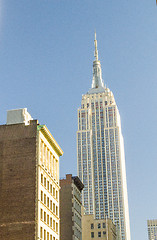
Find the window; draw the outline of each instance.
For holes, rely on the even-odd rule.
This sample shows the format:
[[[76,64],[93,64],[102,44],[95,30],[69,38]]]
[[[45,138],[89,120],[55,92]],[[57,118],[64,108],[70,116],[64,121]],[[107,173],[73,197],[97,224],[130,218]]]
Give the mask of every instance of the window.
[[[58,206],[56,206],[56,214],[58,217]]]
[[[98,224],[98,228],[101,228],[101,224],[99,222]]]
[[[103,235],[106,235],[106,231],[103,231]]]
[[[52,210],[52,200],[50,200],[50,210]]]
[[[101,237],[101,232],[98,232],[98,237]]]
[[[47,240],[49,240],[49,232],[47,232]]]
[[[43,174],[41,174],[41,182],[43,185]]]
[[[46,223],[46,212],[44,212],[44,220]]]
[[[55,214],[55,203],[53,203],[53,211]]]
[[[53,240],[55,240],[55,237],[53,237]]]
[[[103,228],[106,228],[106,224],[104,222],[103,224]]]
[[[94,229],[94,224],[92,222],[91,226],[91,229]]]
[[[56,223],[56,231],[58,234],[58,223]]]
[[[52,218],[50,218],[50,227],[52,227]]]
[[[46,194],[44,194],[44,204],[46,204]]]
[[[56,198],[58,201],[58,191],[56,191]]]
[[[94,238],[94,232],[91,232],[91,238]]]
[[[47,223],[49,226],[49,215],[47,215]]]
[[[50,184],[50,193],[52,193],[52,184]]]
[[[49,181],[47,181],[47,188],[49,191]]]
[[[41,209],[40,212],[40,217],[42,221],[43,218],[43,209]]]
[[[55,231],[55,220],[53,220],[53,228]]]
[[[44,230],[44,240],[46,240],[46,230]]]
[[[50,240],[52,240],[52,235],[50,235]]]
[[[55,198],[55,188],[53,186],[53,195]]]
[[[43,236],[43,230],[41,226],[40,228],[40,236],[41,240]]]
[[[43,201],[43,191],[41,191],[41,201]]]
[[[49,207],[49,197],[47,197],[47,207]]]
[[[44,185],[46,188],[46,178],[44,176]]]

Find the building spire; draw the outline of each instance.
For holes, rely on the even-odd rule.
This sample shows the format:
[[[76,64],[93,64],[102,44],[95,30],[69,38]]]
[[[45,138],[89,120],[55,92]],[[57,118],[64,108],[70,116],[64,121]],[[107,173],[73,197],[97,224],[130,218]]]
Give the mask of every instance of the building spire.
[[[95,58],[93,62],[93,74],[92,87],[89,91],[88,93],[96,93],[105,91],[104,84],[102,78],[101,65],[99,60],[98,59],[97,41],[96,36],[96,30],[95,32],[95,36],[94,43],[95,47],[94,56]]]
[[[95,60],[98,61],[98,54],[97,45],[96,34],[96,30],[95,32],[95,41],[94,39],[95,50],[94,57],[95,55]]]

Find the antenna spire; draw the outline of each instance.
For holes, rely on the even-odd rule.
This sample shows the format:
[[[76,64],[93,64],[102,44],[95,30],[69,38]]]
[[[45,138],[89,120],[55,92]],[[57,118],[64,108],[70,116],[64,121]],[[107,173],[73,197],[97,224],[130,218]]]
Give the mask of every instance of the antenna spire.
[[[98,59],[97,41],[96,36],[96,30],[95,32],[95,37],[94,41],[95,49],[94,54],[95,58],[93,62],[93,73],[92,86],[90,90],[89,89],[88,94],[94,93],[98,93],[103,92],[105,91],[104,84],[102,78],[101,65],[99,60]]]
[[[95,33],[95,41],[94,39],[95,50],[94,55],[97,62],[98,60],[98,54],[97,45],[96,34],[96,30]]]

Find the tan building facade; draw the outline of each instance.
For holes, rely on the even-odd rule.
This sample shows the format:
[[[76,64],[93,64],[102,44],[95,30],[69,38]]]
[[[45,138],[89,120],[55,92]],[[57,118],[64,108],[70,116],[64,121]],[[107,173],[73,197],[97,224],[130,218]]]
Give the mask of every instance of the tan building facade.
[[[148,239],[151,240],[157,240],[157,219],[152,220],[154,219],[150,220],[147,220],[148,234]]]
[[[29,116],[26,109],[19,109],[8,113],[7,124],[0,126],[0,209],[0,239],[3,240],[40,240],[59,240],[60,236],[59,229],[59,166],[59,157],[64,153],[61,149],[45,125],[40,125],[37,120],[33,120]]]
[[[111,219],[94,219],[94,215],[92,214],[90,215],[82,215],[82,240],[116,240],[116,226],[113,224]]]
[[[82,219],[81,210],[82,206],[81,199],[81,192],[84,186],[80,180],[77,176],[72,176],[72,174],[67,174],[65,179],[61,179],[60,182],[61,189],[60,192],[60,225],[61,231],[60,229],[61,240],[82,240]]]

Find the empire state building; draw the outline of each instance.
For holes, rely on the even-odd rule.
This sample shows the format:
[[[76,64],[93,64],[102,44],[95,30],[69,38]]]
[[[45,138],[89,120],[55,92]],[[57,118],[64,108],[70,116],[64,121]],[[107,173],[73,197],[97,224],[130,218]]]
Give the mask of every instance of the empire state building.
[[[85,208],[85,214],[94,214],[95,219],[100,219],[111,218],[113,222],[117,226],[120,240],[130,240],[130,229],[127,191],[126,176],[125,163],[124,146],[119,112],[113,94],[109,88],[105,87],[102,78],[101,65],[98,56],[96,33],[95,35],[95,59],[93,62],[93,74],[92,87],[86,94],[82,96],[81,108],[78,109],[78,120],[77,143],[77,153],[78,175],[84,185],[84,189],[82,195],[82,201]]]

